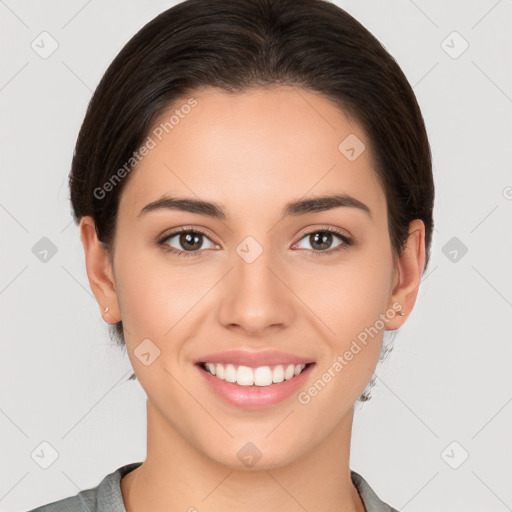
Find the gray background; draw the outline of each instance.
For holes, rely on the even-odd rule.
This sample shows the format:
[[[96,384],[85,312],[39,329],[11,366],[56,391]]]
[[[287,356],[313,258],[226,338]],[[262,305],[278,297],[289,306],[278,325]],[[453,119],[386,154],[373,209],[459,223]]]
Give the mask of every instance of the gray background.
[[[508,0],[463,1],[355,0],[337,2],[366,26],[394,56],[413,86],[425,118],[432,147],[436,188],[435,221],[432,260],[424,278],[415,310],[395,339],[395,349],[378,371],[372,400],[356,410],[350,467],[363,475],[381,498],[403,511],[512,511],[512,386],[510,328],[512,306],[512,192],[511,148],[512,122],[512,2]],[[0,477],[0,510],[21,511],[68,496],[98,484],[105,475],[125,463],[144,460],[146,447],[145,396],[138,381],[126,381],[132,369],[126,355],[110,345],[108,333],[88,284],[78,230],[71,219],[67,180],[74,144],[89,98],[109,63],[131,36],[151,18],[178,2],[104,0],[32,1],[0,0],[1,73],[0,77],[1,155],[0,217],[2,232],[0,279],[1,326]],[[52,50],[52,38],[59,46],[50,56],[40,54]],[[42,261],[42,249],[55,249]]]

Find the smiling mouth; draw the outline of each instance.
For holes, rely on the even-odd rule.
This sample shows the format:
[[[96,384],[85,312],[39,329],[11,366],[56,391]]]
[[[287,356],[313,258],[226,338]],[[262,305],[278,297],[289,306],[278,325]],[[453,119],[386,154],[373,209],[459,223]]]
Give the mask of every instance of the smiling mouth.
[[[199,363],[200,368],[219,379],[241,386],[254,386],[265,387],[280,383],[284,381],[290,380],[299,375],[308,367],[315,363],[299,364],[271,365],[255,367],[255,368],[241,365],[212,363],[208,362]]]

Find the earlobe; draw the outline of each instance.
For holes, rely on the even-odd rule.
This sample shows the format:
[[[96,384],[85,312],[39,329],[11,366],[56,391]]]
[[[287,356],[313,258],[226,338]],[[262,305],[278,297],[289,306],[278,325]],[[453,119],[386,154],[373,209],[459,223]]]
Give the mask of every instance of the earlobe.
[[[425,227],[423,221],[419,219],[415,219],[409,223],[409,234],[397,263],[397,271],[398,279],[391,296],[388,308],[396,309],[392,305],[396,303],[402,304],[400,311],[404,313],[403,317],[399,312],[398,314],[386,324],[386,329],[391,330],[397,329],[403,325],[413,308],[417,298],[425,263]]]
[[[98,239],[93,218],[89,216],[85,216],[81,218],[79,227],[80,231],[80,236],[84,249],[86,264],[86,269],[91,289],[98,302],[103,319],[108,323],[116,323],[120,320],[120,316],[115,283],[108,252]]]

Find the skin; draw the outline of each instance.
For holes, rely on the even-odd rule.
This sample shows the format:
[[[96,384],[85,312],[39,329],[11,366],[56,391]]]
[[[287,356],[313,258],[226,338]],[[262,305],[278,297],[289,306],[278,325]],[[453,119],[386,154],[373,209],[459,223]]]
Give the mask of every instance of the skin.
[[[307,405],[299,404],[296,394],[269,408],[253,411],[227,404],[209,390],[192,361],[208,353],[234,349],[253,351],[280,349],[317,362],[303,390],[311,386],[348,348],[355,337],[399,301],[405,314],[388,320],[386,330],[399,329],[415,304],[425,260],[424,227],[422,220],[411,221],[407,243],[399,258],[394,258],[389,236],[385,194],[372,167],[371,144],[362,128],[321,95],[288,86],[269,90],[257,89],[235,95],[209,88],[192,95],[199,103],[134,169],[120,199],[113,265],[96,237],[93,218],[83,217],[79,223],[89,281],[106,322],[123,321],[128,354],[137,377],[147,395],[147,457],[143,464],[122,479],[121,488],[127,511],[207,510],[211,512],[231,510],[330,511],[365,512],[362,502],[350,479],[349,458],[354,404],[373,375],[382,346],[383,328]],[[153,211],[138,218],[139,210],[165,193],[221,203],[231,218],[225,221],[194,213],[172,210]],[[343,207],[280,219],[281,211],[289,201],[335,192],[348,194],[368,205],[372,216],[357,208]],[[196,255],[185,257],[163,251],[156,241],[182,226],[207,232]],[[355,242],[336,252],[341,240],[334,234],[330,246],[320,248],[305,234],[335,227]],[[354,134],[366,144],[366,150],[351,162],[337,148],[349,134]],[[250,265],[235,250],[246,236],[253,236],[264,250]],[[160,356],[146,367],[133,352],[147,337],[160,349]],[[246,468],[237,457],[237,451],[249,441],[263,453],[256,465]],[[165,243],[185,251],[178,235]]]

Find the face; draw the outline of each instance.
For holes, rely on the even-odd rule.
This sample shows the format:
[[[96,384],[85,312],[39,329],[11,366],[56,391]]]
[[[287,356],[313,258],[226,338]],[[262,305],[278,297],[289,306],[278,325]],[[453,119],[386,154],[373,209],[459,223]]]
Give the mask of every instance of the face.
[[[160,117],[150,135],[154,143],[132,173],[120,199],[112,274],[116,289],[110,312],[123,321],[127,350],[135,372],[161,422],[216,462],[240,468],[239,448],[260,451],[259,467],[284,465],[312,449],[346,424],[378,361],[384,329],[395,323],[398,277],[389,236],[386,197],[372,166],[370,142],[361,128],[321,95],[282,86],[273,90],[259,90],[233,95],[210,88],[191,95],[198,103],[167,132],[156,129],[187,101],[178,102]],[[205,209],[185,202],[143,208],[166,197],[214,203]],[[342,201],[310,201],[325,196],[338,196]],[[250,386],[226,381],[235,379],[258,384]],[[298,364],[307,364],[300,374],[295,375]],[[214,376],[199,363],[207,363]]]

